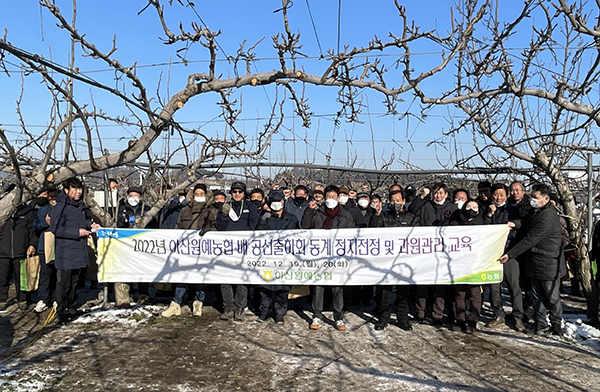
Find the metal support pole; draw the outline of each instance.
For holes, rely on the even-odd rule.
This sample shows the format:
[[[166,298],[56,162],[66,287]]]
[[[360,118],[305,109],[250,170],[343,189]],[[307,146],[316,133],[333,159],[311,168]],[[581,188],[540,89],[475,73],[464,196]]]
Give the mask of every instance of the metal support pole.
[[[587,222],[587,238],[588,252],[591,251],[592,242],[593,220],[594,197],[593,176],[593,154],[588,152],[587,161],[587,171],[588,185]]]

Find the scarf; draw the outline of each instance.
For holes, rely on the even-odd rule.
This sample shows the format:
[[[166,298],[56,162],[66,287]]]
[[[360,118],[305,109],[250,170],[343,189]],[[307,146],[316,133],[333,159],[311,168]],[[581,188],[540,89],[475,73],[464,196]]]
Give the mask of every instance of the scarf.
[[[231,203],[231,207],[229,213],[229,217],[233,222],[237,222],[240,218],[242,214],[244,204],[244,200],[239,201],[241,202],[232,201]],[[239,216],[233,209],[239,205],[240,207],[239,212]]]
[[[339,204],[333,209],[331,209],[325,208],[324,211],[327,217],[323,223],[322,228],[325,229],[331,229],[333,225],[333,220],[338,214],[340,210],[340,208]]]

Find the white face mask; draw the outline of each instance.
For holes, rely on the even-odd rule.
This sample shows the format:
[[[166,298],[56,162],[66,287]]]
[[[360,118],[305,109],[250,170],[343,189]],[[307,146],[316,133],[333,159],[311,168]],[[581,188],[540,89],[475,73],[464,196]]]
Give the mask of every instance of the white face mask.
[[[365,199],[361,199],[358,201],[358,205],[363,208],[366,208],[369,204],[369,200]]]
[[[439,202],[434,199],[434,202],[438,205],[442,205],[444,204],[446,200],[444,199],[440,201]]]
[[[197,202],[201,203],[206,201],[206,197],[199,197],[195,196],[194,198],[195,202]]]
[[[505,202],[504,202],[500,204],[494,203],[496,206],[497,207],[502,207],[507,203]]]
[[[378,205],[379,204],[375,204],[373,202],[370,206],[371,208],[376,209]]]
[[[345,196],[340,196],[339,199],[339,203],[343,205],[344,205],[348,202],[349,198],[350,197],[343,195]]]
[[[334,199],[327,199],[325,203],[327,208],[332,209],[336,208],[338,204],[338,201]]]
[[[539,200],[534,198],[531,198],[530,200],[530,204],[532,208],[536,208],[534,209],[540,208]]]
[[[270,204],[270,208],[274,211],[281,211],[279,210],[283,209],[283,205],[284,205],[282,201],[276,202],[275,201]]]
[[[136,197],[129,197],[128,199],[128,203],[132,206],[134,207],[138,205],[140,201],[140,199]]]
[[[182,203],[183,203],[184,200],[185,202],[185,196],[181,196],[180,198],[179,196],[179,202]]]
[[[455,201],[455,203],[458,209],[462,209],[463,205],[464,207],[465,201],[459,200],[457,201]]]

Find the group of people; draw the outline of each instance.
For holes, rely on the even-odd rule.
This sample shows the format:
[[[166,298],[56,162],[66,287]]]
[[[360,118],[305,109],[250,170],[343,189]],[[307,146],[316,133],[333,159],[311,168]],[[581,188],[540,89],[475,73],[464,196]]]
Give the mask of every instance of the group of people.
[[[176,229],[233,231],[355,228],[503,224],[511,228],[500,263],[504,265],[504,283],[507,287],[512,307],[513,329],[526,331],[526,314],[533,322],[532,333],[562,335],[562,310],[559,292],[560,280],[565,274],[564,248],[568,239],[549,188],[542,184],[533,185],[528,195],[521,181],[509,185],[481,182],[474,198],[467,189],[450,189],[441,181],[416,193],[414,187],[395,184],[387,188],[385,198],[365,187],[356,192],[345,186],[298,185],[292,189],[276,187],[266,192],[259,188],[248,190],[245,183],[237,181],[231,184],[229,196],[221,191],[213,191],[198,182],[190,192],[182,191],[161,210],[151,225],[161,229]],[[82,201],[83,184],[77,178],[64,182],[62,190],[48,189],[32,202],[18,207],[2,229],[0,236],[0,311],[7,307],[9,281],[13,271],[16,275],[15,283],[19,308],[26,308],[31,300],[19,287],[18,261],[28,255],[39,254],[42,268],[35,311],[44,312],[55,300],[59,317],[66,321],[77,316],[76,291],[79,280],[90,259],[89,242],[98,226]],[[311,286],[310,291],[313,314],[309,329],[316,330],[323,326],[327,292],[330,288],[335,329],[346,330],[344,315],[350,305],[361,302],[368,306],[375,299],[374,328],[381,331],[391,324],[394,293],[397,327],[407,331],[416,323],[429,323],[439,328],[449,324],[453,330],[474,333],[480,318],[484,290],[489,290],[489,299],[495,317],[487,326],[493,328],[506,324],[501,295],[502,282],[484,287],[476,285],[394,286]],[[262,285],[253,288],[257,320],[263,322],[272,317],[278,323],[284,323],[291,286],[282,285]],[[149,209],[143,202],[143,189],[131,186],[121,202],[109,212],[119,228],[135,228]],[[224,284],[219,287],[223,305],[222,320],[242,321],[248,304],[250,286]],[[206,296],[206,285],[175,284],[172,302],[161,316],[168,317],[179,315],[187,295],[193,291],[192,314],[200,317]],[[116,306],[128,306],[132,300],[128,283],[116,283],[115,288]],[[50,231],[55,237],[54,263],[45,263],[43,232]],[[148,297],[148,284],[139,284],[140,298]],[[110,180],[110,190],[117,191],[118,181]]]

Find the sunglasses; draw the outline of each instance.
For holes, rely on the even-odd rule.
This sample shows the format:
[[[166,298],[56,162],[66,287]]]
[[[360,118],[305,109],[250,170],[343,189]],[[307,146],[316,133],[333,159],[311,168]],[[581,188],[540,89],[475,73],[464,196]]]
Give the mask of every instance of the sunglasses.
[[[234,194],[239,194],[237,193],[242,194],[245,192],[242,190],[232,190],[231,193]]]

